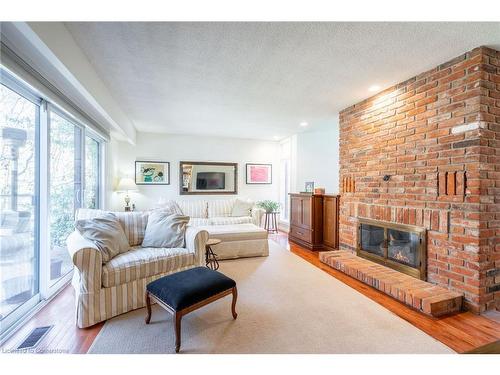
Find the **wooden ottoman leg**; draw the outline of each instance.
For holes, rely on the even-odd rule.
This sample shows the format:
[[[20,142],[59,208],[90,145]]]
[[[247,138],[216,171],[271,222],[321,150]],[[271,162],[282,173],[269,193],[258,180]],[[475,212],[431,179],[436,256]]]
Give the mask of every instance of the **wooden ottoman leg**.
[[[237,317],[236,308],[235,310],[237,299],[237,290],[236,286],[232,288],[232,297],[233,295],[232,302],[232,314],[234,319],[238,318]]]
[[[181,323],[182,315],[180,312],[176,312],[174,316],[175,322],[175,349],[176,353],[178,353],[180,349],[181,341]]]
[[[146,289],[145,297],[146,301],[147,315],[145,319],[145,323],[148,324],[150,323],[151,317],[151,302],[149,294],[149,293]]]

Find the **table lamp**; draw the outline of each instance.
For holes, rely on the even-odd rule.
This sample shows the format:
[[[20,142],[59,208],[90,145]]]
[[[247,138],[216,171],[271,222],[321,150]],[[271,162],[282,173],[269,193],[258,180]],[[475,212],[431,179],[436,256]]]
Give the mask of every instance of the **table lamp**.
[[[126,177],[122,177],[124,178],[121,178],[117,187],[116,190],[121,192],[125,192],[126,194],[124,199],[126,204],[125,207],[125,211],[130,211],[131,209],[129,204],[130,202],[130,198],[129,193],[135,191],[137,191],[137,187],[133,179]]]

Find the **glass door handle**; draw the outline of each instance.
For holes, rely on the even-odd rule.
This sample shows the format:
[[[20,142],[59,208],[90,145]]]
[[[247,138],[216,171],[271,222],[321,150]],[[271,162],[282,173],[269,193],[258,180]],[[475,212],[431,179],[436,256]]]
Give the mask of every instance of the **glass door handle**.
[[[81,202],[81,189],[76,189],[75,194],[75,199],[78,204],[82,203]]]

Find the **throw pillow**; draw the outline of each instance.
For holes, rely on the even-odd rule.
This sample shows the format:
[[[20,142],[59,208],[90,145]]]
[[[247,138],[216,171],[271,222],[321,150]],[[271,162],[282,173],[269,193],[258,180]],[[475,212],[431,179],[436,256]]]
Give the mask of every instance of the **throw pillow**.
[[[163,201],[156,206],[152,211],[156,211],[156,210],[160,211],[169,212],[170,214],[174,214],[183,215],[183,213],[177,202],[176,202],[172,200],[167,200],[169,201]]]
[[[186,227],[189,221],[189,217],[177,214],[170,214],[167,212],[159,210],[153,212],[149,215],[142,247],[169,248],[175,248],[184,247],[185,241],[185,235]]]
[[[246,201],[238,199],[236,199],[232,209],[231,216],[233,217],[250,216],[251,214],[251,210],[254,205],[255,204],[251,201]]]
[[[83,237],[95,243],[102,255],[102,260],[104,264],[119,254],[128,251],[130,247],[124,231],[117,218],[113,213],[107,213],[101,216],[91,219],[76,220],[75,227]]]

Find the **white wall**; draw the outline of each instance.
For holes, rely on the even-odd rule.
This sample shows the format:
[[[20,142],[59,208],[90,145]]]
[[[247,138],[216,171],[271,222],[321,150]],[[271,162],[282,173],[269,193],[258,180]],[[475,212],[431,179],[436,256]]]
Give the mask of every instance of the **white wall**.
[[[138,186],[139,192],[131,195],[132,201],[138,210],[148,209],[154,206],[160,198],[175,199],[219,199],[236,197],[233,195],[179,195],[179,161],[197,161],[238,162],[238,196],[255,200],[271,199],[278,200],[279,196],[279,142],[225,138],[218,138],[178,135],[144,133],[138,132],[135,146],[128,143],[112,140],[108,146],[108,156],[107,160],[109,168],[106,199],[106,208],[116,210],[123,210],[123,195],[113,191],[120,176],[134,177],[134,161],[139,160],[145,160],[166,161],[170,162],[170,185],[152,186]],[[245,163],[273,163],[273,183],[269,185],[246,185]]]
[[[292,184],[296,192],[304,191],[304,186],[306,181],[314,181],[316,187],[324,187],[327,193],[339,193],[339,133],[338,120],[330,124],[326,124],[318,129],[303,132],[296,135],[293,144],[292,151],[293,155],[292,160],[292,165],[295,169]]]

